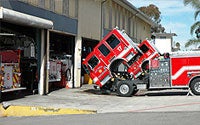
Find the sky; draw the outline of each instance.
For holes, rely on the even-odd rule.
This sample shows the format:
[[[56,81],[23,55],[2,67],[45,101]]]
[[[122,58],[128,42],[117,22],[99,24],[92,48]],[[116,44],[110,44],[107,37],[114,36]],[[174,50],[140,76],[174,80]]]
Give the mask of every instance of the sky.
[[[127,0],[131,3],[136,7],[138,8],[142,6],[148,6],[149,4],[153,4],[157,6],[159,9],[161,13],[161,25],[165,28],[165,32],[170,33],[175,33],[178,35],[174,37],[173,38],[176,44],[176,42],[179,42],[181,45],[181,50],[185,50],[190,49],[184,47],[186,42],[190,39],[194,37],[196,37],[190,34],[190,27],[195,23],[194,16],[195,9],[194,9],[189,5],[185,6],[183,3],[183,0]]]

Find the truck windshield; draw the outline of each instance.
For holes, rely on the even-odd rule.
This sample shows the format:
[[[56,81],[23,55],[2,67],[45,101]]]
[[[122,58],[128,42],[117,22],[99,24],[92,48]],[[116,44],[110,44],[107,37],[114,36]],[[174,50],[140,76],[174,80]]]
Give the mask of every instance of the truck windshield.
[[[88,65],[91,66],[89,67],[93,69],[98,63],[99,61],[96,56],[92,56],[88,62]]]
[[[113,35],[112,35],[106,40],[108,44],[109,44],[112,49],[113,49],[121,42]]]
[[[110,53],[110,50],[103,44],[98,48],[103,55],[106,56]]]

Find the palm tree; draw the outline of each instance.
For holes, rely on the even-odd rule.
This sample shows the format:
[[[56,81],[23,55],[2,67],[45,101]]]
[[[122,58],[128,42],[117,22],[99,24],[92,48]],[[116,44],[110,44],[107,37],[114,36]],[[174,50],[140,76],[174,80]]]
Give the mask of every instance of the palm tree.
[[[191,35],[194,35],[195,32],[197,38],[189,39],[189,40],[185,45],[185,47],[188,47],[192,45],[196,45],[200,43],[200,21],[197,21],[191,26],[190,31]],[[184,0],[183,3],[184,1],[184,5],[190,5],[197,10],[195,12],[194,15],[194,19],[197,20],[197,17],[200,13],[200,0]]]
[[[196,9],[199,9],[200,7],[200,1],[198,0],[184,0],[183,3],[184,1],[184,5],[189,5],[189,4]]]

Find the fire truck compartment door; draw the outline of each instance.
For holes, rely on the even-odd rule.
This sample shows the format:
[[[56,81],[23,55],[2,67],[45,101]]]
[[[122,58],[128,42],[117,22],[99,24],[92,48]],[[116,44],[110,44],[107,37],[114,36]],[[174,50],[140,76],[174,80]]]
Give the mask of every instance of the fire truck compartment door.
[[[166,88],[170,87],[171,83],[170,85],[170,66],[169,68],[170,63],[169,60],[161,60],[163,61],[157,60],[151,60],[150,65],[150,73],[149,71],[150,77],[150,88]]]
[[[188,77],[188,72],[195,72],[199,71],[200,67],[199,69],[199,56],[189,56],[189,54],[186,58],[186,56],[179,56],[171,58],[171,60],[172,68],[171,66],[172,72],[171,70],[172,76],[172,86],[188,86],[189,80],[190,82],[191,77]]]

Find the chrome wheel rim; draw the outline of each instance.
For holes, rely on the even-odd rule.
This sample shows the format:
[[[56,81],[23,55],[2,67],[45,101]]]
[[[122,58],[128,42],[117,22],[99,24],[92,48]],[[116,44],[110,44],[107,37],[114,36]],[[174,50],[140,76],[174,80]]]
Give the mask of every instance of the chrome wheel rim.
[[[120,86],[120,92],[123,94],[127,94],[129,91],[129,86],[125,84],[124,84]]]
[[[200,82],[196,82],[198,83],[195,83],[194,88],[197,92],[200,92]]]

